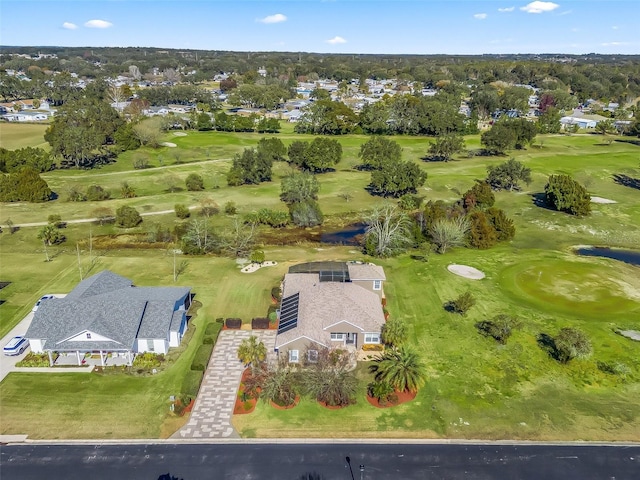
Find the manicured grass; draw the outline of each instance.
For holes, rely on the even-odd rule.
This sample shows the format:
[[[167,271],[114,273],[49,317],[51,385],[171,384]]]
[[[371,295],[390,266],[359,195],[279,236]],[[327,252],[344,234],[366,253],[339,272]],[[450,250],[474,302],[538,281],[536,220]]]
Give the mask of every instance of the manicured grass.
[[[543,147],[511,152],[533,170],[533,183],[521,192],[498,192],[496,204],[513,218],[517,229],[515,240],[487,251],[456,249],[444,255],[431,254],[427,263],[414,260],[408,255],[386,260],[372,260],[386,267],[388,311],[408,322],[411,342],[420,350],[428,366],[428,383],[413,402],[390,409],[376,410],[363,397],[369,377],[363,364],[357,372],[361,380],[358,404],[339,411],[327,410],[306,399],[293,410],[278,411],[261,402],[253,414],[233,418],[243,436],[304,437],[440,437],[618,440],[640,440],[640,344],[613,333],[616,326],[640,330],[640,289],[638,268],[607,259],[574,257],[569,248],[581,244],[640,246],[640,203],[637,190],[613,183],[616,172],[638,177],[638,146],[618,143],[601,147],[598,136],[545,136]],[[67,375],[10,374],[0,385],[0,406],[3,412],[2,433],[27,433],[35,437],[136,437],[168,435],[180,423],[168,416],[168,396],[195,384],[188,371],[204,330],[196,331],[193,341],[173,367],[153,377],[93,376],[67,392]],[[45,174],[48,182],[61,195],[70,183],[84,188],[94,182],[116,191],[125,179],[138,190],[139,198],[101,202],[2,205],[2,219],[11,218],[15,223],[45,221],[50,213],[59,213],[64,220],[87,217],[96,206],[135,205],[142,213],[172,209],[175,203],[194,205],[208,195],[221,205],[234,200],[241,215],[264,206],[285,210],[278,198],[281,178],[290,171],[284,162],[274,166],[274,181],[257,186],[227,187],[224,179],[232,154],[255,144],[263,135],[189,131],[185,137],[167,137],[179,147],[148,152],[152,166],[162,154],[163,167],[132,171],[132,156],[146,152],[128,152],[114,164],[95,171],[57,171]],[[266,248],[267,258],[279,264],[245,276],[234,260],[214,257],[184,257],[190,264],[177,283],[194,287],[196,297],[203,305],[194,324],[203,326],[218,317],[240,317],[246,321],[265,314],[270,302],[270,289],[279,283],[290,264],[318,260],[368,260],[356,248],[303,245]],[[0,280],[14,282],[0,292],[0,333],[7,331],[28,312],[40,294],[70,291],[79,279],[75,246],[80,241],[82,265],[87,266],[88,225],[69,225],[64,231],[68,241],[51,249],[56,258],[46,264],[36,228],[21,228],[16,234],[0,234]],[[321,175],[320,204],[332,229],[343,215],[355,218],[381,200],[364,191],[370,175],[353,169],[364,136],[338,137],[346,156],[335,172]],[[426,200],[454,201],[492,166],[510,157],[459,157],[447,163],[421,161],[430,139],[399,137],[405,159],[417,161],[430,177],[419,193]],[[121,248],[118,239],[105,236],[124,232],[112,226],[91,226],[99,259],[94,271],[107,267],[141,285],[172,285],[172,258],[165,249]],[[586,185],[591,194],[618,201],[610,205],[594,204],[591,217],[577,218],[536,206],[534,201],[551,173],[570,173]],[[554,335],[565,325],[583,329],[594,343],[594,357],[560,365],[536,345],[539,333]],[[524,323],[504,347],[479,335],[474,324],[500,313],[514,314]],[[166,174],[176,174],[183,180],[192,171],[204,175],[207,192],[166,192]],[[443,304],[469,289],[479,301],[465,318],[445,312]],[[449,263],[469,264],[487,273],[483,281],[466,280],[445,270]],[[598,370],[598,361],[624,364],[627,375],[612,375]],[[142,232],[152,221],[173,225],[174,214],[146,217],[141,227],[125,233]],[[126,421],[114,423],[111,415],[96,415],[105,401],[110,402],[108,413],[119,412]],[[72,428],[64,428],[60,407],[78,417]],[[214,218],[215,227],[222,232],[233,219],[220,215]],[[43,399],[46,391],[57,392],[55,401],[23,402],[32,396]],[[280,135],[285,143],[306,137],[287,132]],[[169,150],[182,150],[178,160],[192,162],[177,165]],[[468,148],[478,148],[478,136],[467,139]],[[82,397],[83,408],[70,410],[77,396]],[[45,430],[39,426],[41,417],[51,418]],[[83,422],[91,424],[93,433],[84,431]],[[340,195],[347,193],[353,196],[347,203]]]
[[[34,124],[17,122],[13,123],[2,122],[0,125],[0,147],[10,150],[27,147],[39,147],[48,150],[50,145],[44,139],[44,134],[48,124]]]

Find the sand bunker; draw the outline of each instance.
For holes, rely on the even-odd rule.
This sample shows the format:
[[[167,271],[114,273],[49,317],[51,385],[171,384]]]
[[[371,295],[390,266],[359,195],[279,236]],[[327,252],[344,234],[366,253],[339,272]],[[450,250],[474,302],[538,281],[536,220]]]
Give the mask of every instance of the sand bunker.
[[[187,133],[183,132],[173,132],[173,135],[177,137],[182,137],[187,136]]]
[[[631,339],[636,341],[640,341],[640,331],[630,330],[619,330],[616,332],[623,336]]]
[[[248,265],[241,269],[242,274],[243,273],[252,273],[263,267],[273,266],[277,265],[277,262],[273,261],[266,261],[262,263],[252,263]]]
[[[483,279],[486,275],[481,271],[472,267],[464,265],[453,264],[446,267],[450,272],[462,277],[469,279],[478,280]]]
[[[617,203],[616,201],[600,197],[595,196],[591,196],[591,201],[592,203],[603,204],[613,204]]]
[[[163,146],[173,148],[178,146],[174,143],[170,142],[162,142],[161,145]]]

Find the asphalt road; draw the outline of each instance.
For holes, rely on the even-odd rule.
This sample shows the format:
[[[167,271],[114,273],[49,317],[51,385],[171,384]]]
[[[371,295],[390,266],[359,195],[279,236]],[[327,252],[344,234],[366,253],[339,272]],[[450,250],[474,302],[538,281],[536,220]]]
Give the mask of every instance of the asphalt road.
[[[217,479],[314,480],[390,480],[417,479],[424,480],[489,479],[512,480],[636,480],[640,478],[640,446],[463,445],[351,444],[161,444],[157,445],[23,445],[2,446],[0,456],[0,476],[3,480],[80,479],[103,480],[213,480]],[[346,461],[349,456],[353,477]]]

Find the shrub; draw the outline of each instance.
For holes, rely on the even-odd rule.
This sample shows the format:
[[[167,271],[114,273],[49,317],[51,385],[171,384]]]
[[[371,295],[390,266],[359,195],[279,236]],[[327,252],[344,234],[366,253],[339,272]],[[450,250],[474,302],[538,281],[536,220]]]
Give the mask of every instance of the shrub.
[[[276,286],[271,289],[271,296],[274,300],[279,301],[281,300],[281,290],[280,286]]]
[[[211,354],[213,350],[213,344],[206,344],[202,343],[197,350],[191,365],[191,370],[195,370],[204,371],[208,365]]]
[[[269,318],[262,317],[252,318],[252,329],[268,329],[269,327]]]
[[[101,201],[109,199],[111,195],[110,191],[103,188],[103,187],[94,184],[88,187],[86,192],[86,196],[87,200],[92,201]]]
[[[384,405],[390,401],[391,397],[395,392],[394,388],[389,383],[382,381],[375,381],[368,384],[367,389],[367,393],[370,397],[378,399],[379,403]]]
[[[237,208],[235,202],[231,201],[227,201],[224,206],[224,210],[225,214],[230,215],[235,215],[237,212]]]
[[[133,367],[142,368],[152,368],[159,367],[165,359],[163,354],[158,354],[151,352],[147,352],[136,355],[136,356],[133,362]]]
[[[383,345],[379,344],[366,344],[362,346],[362,350],[365,351],[383,351],[384,349]]]
[[[486,337],[491,337],[501,344],[506,344],[508,339],[511,335],[513,330],[520,327],[520,322],[515,318],[505,314],[501,314],[494,317],[490,320],[487,320],[477,323],[476,326],[480,334]]]
[[[204,190],[204,183],[203,178],[199,175],[195,173],[190,173],[187,177],[185,181],[186,187],[188,191],[200,191]]]
[[[585,187],[576,181],[569,175],[551,175],[545,187],[545,200],[548,205],[557,210],[562,211],[577,216],[582,216],[589,215],[591,211],[590,196]]]
[[[50,367],[49,357],[47,353],[35,354],[37,353],[29,352],[21,361],[17,362],[16,367]],[[58,352],[54,352],[52,356],[54,363],[58,356]]]
[[[136,226],[142,222],[142,218],[139,213],[135,208],[126,205],[121,207],[116,210],[116,216],[115,221],[117,226],[127,228],[131,228]]]
[[[450,301],[445,304],[445,309],[453,313],[457,313],[464,316],[476,303],[475,297],[468,291],[467,291],[455,299]]]
[[[289,215],[285,212],[263,208],[259,210],[249,213],[245,218],[245,223],[254,224],[261,224],[270,226],[274,228],[278,228],[286,226],[289,222]]]
[[[182,204],[175,204],[174,206],[174,210],[177,218],[181,219],[185,219],[189,217],[190,215],[190,211],[188,207],[186,205]]]
[[[225,321],[225,325],[227,329],[240,329],[242,324],[242,320],[239,318],[227,318]]]
[[[220,330],[220,323],[222,323],[223,318],[218,318],[215,322],[211,322],[207,324],[204,335],[209,336],[218,334]]]

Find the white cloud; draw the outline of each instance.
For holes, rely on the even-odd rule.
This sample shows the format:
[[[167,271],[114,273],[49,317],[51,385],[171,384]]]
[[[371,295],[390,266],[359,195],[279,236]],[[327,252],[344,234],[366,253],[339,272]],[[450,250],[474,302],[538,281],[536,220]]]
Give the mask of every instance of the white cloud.
[[[336,36],[331,39],[327,40],[325,42],[333,45],[340,44],[348,43],[347,42],[344,38],[339,36]]]
[[[515,7],[506,7],[504,8],[498,8],[498,11],[502,13],[511,12],[515,10]]]
[[[62,28],[70,30],[74,30],[78,28],[79,27],[75,24],[70,22],[65,22],[62,24]]]
[[[601,46],[609,47],[610,46],[622,46],[629,45],[629,43],[627,42],[622,42],[614,41],[612,42],[606,42],[601,44]]]
[[[277,14],[269,15],[261,19],[257,19],[258,22],[266,24],[271,24],[284,22],[288,19],[287,18],[284,14],[278,13]]]
[[[104,20],[94,19],[95,20],[90,20],[85,23],[84,26],[88,28],[93,28],[104,29],[109,28],[113,26],[113,24],[109,22]]]
[[[556,9],[561,5],[552,2],[538,1],[534,1],[520,8],[520,10],[524,11],[528,13],[532,13],[537,14],[552,11]]]
[[[617,26],[612,26],[613,31],[614,30],[618,30],[620,28]]]
[[[487,14],[485,13],[477,13],[479,14],[474,14],[473,17],[480,20],[483,20],[487,18]]]

